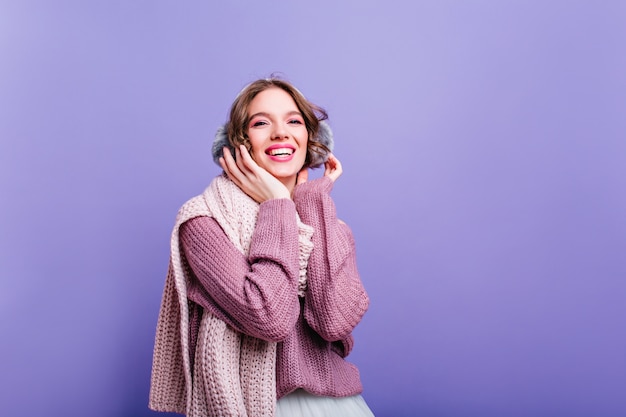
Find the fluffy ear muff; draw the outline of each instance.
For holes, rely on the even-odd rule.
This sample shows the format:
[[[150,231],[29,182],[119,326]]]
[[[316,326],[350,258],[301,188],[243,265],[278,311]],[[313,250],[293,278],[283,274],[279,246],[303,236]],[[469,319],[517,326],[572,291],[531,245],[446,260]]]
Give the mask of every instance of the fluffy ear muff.
[[[213,143],[212,148],[212,154],[214,162],[219,166],[219,158],[223,156],[223,147],[229,147],[234,160],[235,156],[235,150],[229,142],[225,126],[220,126],[217,130]]]
[[[328,123],[320,120],[318,132],[315,138],[316,141],[324,145],[330,151],[328,152],[320,150],[320,153],[314,152],[311,153],[311,160],[309,164],[309,168],[317,168],[327,161],[329,152],[332,152],[334,145],[333,133]],[[221,126],[217,129],[212,146],[212,156],[215,163],[219,166],[219,158],[223,156],[223,148],[227,146],[234,158],[235,158],[235,150],[229,142],[225,126]]]
[[[320,149],[320,153],[315,152],[311,152],[311,159],[309,163],[309,168],[316,168],[322,165],[327,161],[329,153],[332,152],[334,145],[333,133],[328,123],[324,121],[320,121],[319,126],[318,132],[314,140],[324,145],[328,150],[328,152],[324,151]]]

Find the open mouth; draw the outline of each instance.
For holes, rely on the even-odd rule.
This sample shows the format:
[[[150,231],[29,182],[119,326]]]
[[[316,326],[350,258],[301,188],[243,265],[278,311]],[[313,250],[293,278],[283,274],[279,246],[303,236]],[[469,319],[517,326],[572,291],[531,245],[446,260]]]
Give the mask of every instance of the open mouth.
[[[275,148],[271,149],[268,149],[265,153],[271,156],[289,156],[293,154],[294,153],[294,149],[290,148]]]

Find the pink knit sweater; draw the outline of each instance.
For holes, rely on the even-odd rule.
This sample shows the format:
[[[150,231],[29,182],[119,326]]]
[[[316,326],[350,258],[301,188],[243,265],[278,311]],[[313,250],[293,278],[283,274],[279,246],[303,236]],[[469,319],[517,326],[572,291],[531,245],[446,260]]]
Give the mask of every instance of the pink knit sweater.
[[[354,241],[350,229],[337,219],[334,203],[329,195],[334,182],[327,178],[321,178],[296,186],[293,200],[283,199],[270,200],[261,204],[248,258],[236,249],[215,220],[208,217],[197,217],[183,224],[180,231],[181,246],[194,275],[188,287],[188,298],[206,309],[240,332],[265,340],[278,342],[276,370],[277,399],[301,387],[316,395],[340,397],[359,394],[362,388],[357,368],[345,360],[352,347],[352,332],[368,308],[369,300],[360,280],[356,264]],[[304,298],[298,298],[298,234],[296,210],[302,221],[314,228],[313,240],[314,248],[308,263],[306,292]],[[192,322],[192,341],[196,338]]]

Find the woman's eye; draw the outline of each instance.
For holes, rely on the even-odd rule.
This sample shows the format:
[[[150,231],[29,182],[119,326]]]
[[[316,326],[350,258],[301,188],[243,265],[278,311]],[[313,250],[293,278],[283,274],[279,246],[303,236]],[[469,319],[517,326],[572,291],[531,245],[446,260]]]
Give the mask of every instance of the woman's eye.
[[[254,127],[262,126],[268,124],[264,121],[257,121],[252,124],[253,128]]]
[[[292,124],[302,124],[303,122],[299,120],[295,119],[291,120],[287,123]]]

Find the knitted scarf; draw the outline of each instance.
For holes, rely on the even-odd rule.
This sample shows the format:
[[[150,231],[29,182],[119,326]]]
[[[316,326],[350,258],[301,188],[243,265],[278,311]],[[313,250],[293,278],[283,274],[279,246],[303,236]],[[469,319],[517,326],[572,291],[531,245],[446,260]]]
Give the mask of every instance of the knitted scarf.
[[[234,246],[247,256],[258,215],[259,205],[223,174],[214,179],[204,193],[189,200],[179,210],[171,237],[171,250],[170,261],[158,319],[153,358],[149,405],[155,411],[177,412],[191,417],[230,416],[273,416],[276,402],[276,344],[239,333],[222,321],[205,310],[202,316],[195,349],[195,360],[189,356],[192,349],[189,338],[190,314],[187,296],[187,284],[191,273],[179,247],[179,228],[186,221],[199,216],[213,217],[220,225]],[[306,285],[306,268],[313,246],[311,239],[314,229],[298,220],[300,273],[299,282],[299,295],[303,296]]]

